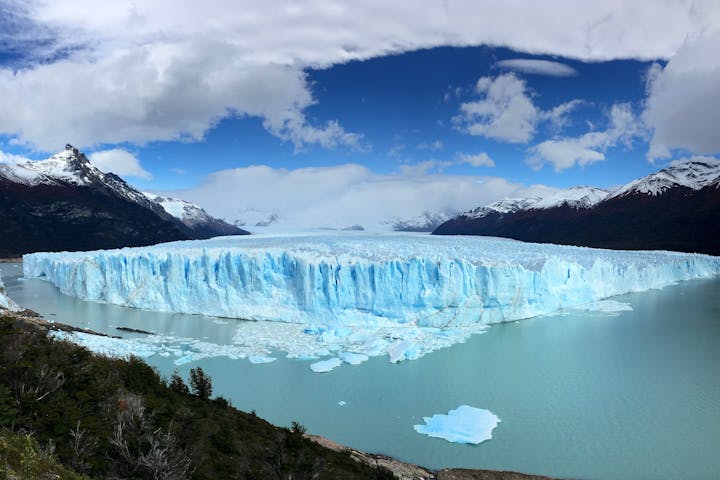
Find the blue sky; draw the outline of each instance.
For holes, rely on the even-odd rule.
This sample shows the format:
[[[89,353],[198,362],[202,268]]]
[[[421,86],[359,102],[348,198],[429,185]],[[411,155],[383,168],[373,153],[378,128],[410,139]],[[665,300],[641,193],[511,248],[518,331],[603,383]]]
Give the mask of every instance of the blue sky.
[[[671,0],[655,2],[612,2],[587,7],[568,1],[507,3],[428,2],[425,10],[407,8],[407,3],[339,2],[331,8],[319,1],[299,6],[289,2],[268,13],[261,3],[213,0],[199,12],[192,2],[112,2],[103,8],[77,0],[50,3],[0,0],[5,15],[0,23],[0,135],[0,162],[44,158],[70,142],[83,149],[100,168],[115,171],[140,188],[184,197],[229,220],[244,210],[280,213],[287,217],[334,216],[341,225],[358,211],[359,222],[379,214],[366,208],[369,199],[400,206],[387,215],[398,217],[426,211],[458,211],[507,196],[523,196],[584,184],[608,188],[658,170],[670,162],[719,152],[720,62],[716,55],[720,29],[720,7],[714,2],[698,2],[691,8]],[[343,211],[329,211],[322,205],[339,199]]]

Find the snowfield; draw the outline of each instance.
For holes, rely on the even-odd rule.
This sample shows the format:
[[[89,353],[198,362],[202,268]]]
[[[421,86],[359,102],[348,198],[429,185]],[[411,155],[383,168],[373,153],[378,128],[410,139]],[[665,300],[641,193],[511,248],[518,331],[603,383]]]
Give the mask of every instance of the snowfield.
[[[280,349],[297,358],[339,357],[344,351],[366,356],[387,355],[392,362],[418,358],[428,352],[464,340],[489,324],[520,319],[585,305],[615,295],[661,287],[682,280],[720,275],[720,257],[680,253],[615,251],[522,242],[484,237],[449,237],[420,234],[336,234],[328,235],[225,237],[202,241],[176,242],[149,247],[77,253],[36,253],[23,256],[24,275],[52,281],[63,293],[87,300],[153,310],[295,324],[298,329],[280,328],[262,335],[270,349]]]

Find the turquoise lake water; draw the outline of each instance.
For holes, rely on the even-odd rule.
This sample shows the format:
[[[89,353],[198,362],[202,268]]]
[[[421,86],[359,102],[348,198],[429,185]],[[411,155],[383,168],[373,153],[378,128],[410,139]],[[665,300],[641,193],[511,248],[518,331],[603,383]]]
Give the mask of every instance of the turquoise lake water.
[[[720,479],[720,279],[685,282],[662,289],[613,298],[632,306],[633,310],[616,314],[572,311],[494,326],[464,343],[395,365],[378,356],[359,366],[344,365],[326,374],[312,373],[308,361],[280,359],[272,363],[255,365],[245,360],[210,358],[177,367],[171,358],[154,355],[146,360],[167,375],[176,367],[186,378],[190,369],[200,364],[213,378],[215,394],[229,398],[236,407],[252,411],[278,425],[288,425],[295,419],[312,432],[350,446],[395,457],[432,468],[453,467],[507,469],[563,477],[598,479]],[[55,287],[40,280],[21,280],[21,265],[3,263],[0,267],[8,294],[22,306],[36,310],[48,319],[135,339],[139,335],[117,332],[115,326],[124,326],[229,345],[242,322],[197,316],[158,313],[85,302],[61,295]],[[426,416],[446,412],[463,404],[489,409],[502,420],[490,440],[479,445],[459,445],[417,434],[412,428]]]

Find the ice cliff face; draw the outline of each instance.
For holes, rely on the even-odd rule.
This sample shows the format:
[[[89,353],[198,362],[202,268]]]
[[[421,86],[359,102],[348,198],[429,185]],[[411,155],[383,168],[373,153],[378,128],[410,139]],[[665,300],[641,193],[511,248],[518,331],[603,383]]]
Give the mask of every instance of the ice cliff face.
[[[20,307],[8,297],[6,295],[4,289],[4,285],[0,276],[0,312],[4,309],[14,311],[19,311]]]
[[[292,236],[219,238],[205,241],[177,242],[149,247],[81,253],[37,253],[24,256],[24,275],[44,278],[56,285],[63,293],[84,299],[154,310],[331,326],[412,325],[423,327],[452,327],[493,323],[530,317],[624,293],[659,287],[681,280],[720,275],[720,257],[664,252],[615,251],[528,243],[480,237],[442,237],[422,235],[364,235],[347,233],[328,236]]]

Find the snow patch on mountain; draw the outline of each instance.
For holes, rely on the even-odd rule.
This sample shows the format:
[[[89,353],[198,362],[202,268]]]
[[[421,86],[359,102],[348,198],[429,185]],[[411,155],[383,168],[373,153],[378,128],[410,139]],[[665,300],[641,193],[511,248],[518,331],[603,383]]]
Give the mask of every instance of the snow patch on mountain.
[[[169,214],[181,221],[189,227],[194,227],[200,224],[208,223],[216,220],[200,207],[184,200],[156,195],[148,192],[143,192],[143,195],[150,200],[158,204]]]
[[[33,186],[44,184],[51,185],[56,185],[62,182],[77,185],[88,185],[101,176],[101,172],[73,147],[68,145],[66,149],[45,160],[20,162],[15,164],[6,164],[0,165],[0,175],[15,183],[20,183],[24,185]]]
[[[104,173],[94,166],[82,152],[68,144],[63,151],[55,154],[46,160],[21,162],[14,164],[0,164],[0,177],[10,181],[32,187],[40,185],[60,185],[67,184],[76,186],[106,188],[125,199],[156,211],[157,207],[141,193],[132,187],[120,177],[112,173]]]
[[[467,218],[481,218],[493,213],[498,214],[508,214],[526,210],[537,210],[548,209],[565,206],[576,209],[588,209],[593,207],[602,201],[608,196],[609,192],[605,190],[593,187],[584,186],[580,186],[557,191],[549,196],[545,197],[513,198],[509,198],[498,201],[485,206],[474,209],[462,215]]]
[[[463,214],[462,216],[469,218],[481,218],[493,213],[506,214],[528,209],[541,200],[541,197],[532,197],[528,198],[508,198],[494,202],[485,206],[479,207]]]
[[[430,212],[426,211],[421,214],[410,218],[401,219],[399,218],[383,222],[383,225],[390,225],[394,231],[420,232],[431,232],[440,225],[456,215],[458,212]]]
[[[552,195],[542,198],[531,206],[532,209],[547,209],[565,206],[577,209],[588,209],[593,207],[605,199],[610,194],[607,190],[586,186],[579,186],[558,191]]]

